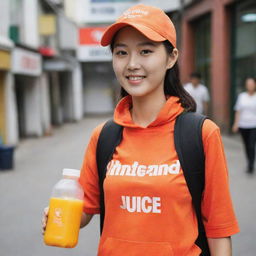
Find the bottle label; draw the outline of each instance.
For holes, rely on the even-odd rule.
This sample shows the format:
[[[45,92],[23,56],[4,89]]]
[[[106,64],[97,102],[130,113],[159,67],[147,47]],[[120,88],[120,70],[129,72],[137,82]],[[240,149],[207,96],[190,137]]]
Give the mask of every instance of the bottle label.
[[[53,222],[55,223],[59,226],[63,226],[63,218],[62,209],[60,208],[56,208],[54,209],[54,213]]]

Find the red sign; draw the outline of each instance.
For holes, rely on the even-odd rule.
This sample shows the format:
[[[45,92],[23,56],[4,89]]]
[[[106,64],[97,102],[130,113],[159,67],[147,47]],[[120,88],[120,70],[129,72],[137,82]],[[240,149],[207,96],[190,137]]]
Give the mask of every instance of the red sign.
[[[20,64],[23,69],[34,70],[38,69],[39,64],[37,59],[31,58],[29,56],[23,55],[25,56],[22,56],[20,60],[21,62]]]
[[[89,27],[87,28],[81,28],[79,31],[79,44],[82,45],[99,45],[100,43],[101,38],[103,34],[106,29],[106,27]]]
[[[52,47],[46,47],[48,46],[44,47],[43,46],[39,48],[39,53],[40,51],[41,55],[49,57],[55,56],[55,52],[54,49],[50,48]]]

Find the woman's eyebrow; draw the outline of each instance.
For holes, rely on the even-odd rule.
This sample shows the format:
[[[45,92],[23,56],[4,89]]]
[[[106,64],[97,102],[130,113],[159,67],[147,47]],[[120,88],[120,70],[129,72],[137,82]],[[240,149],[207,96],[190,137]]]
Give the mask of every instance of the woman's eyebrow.
[[[136,45],[139,46],[151,46],[156,47],[156,44],[152,42],[148,42],[150,41],[146,42],[142,42]],[[121,47],[128,47],[126,44],[122,43],[116,43],[114,46],[114,48]]]
[[[146,42],[143,42],[138,44],[138,46],[151,46],[156,47],[156,44],[152,42],[148,42],[150,41]]]
[[[121,47],[127,47],[127,45],[122,43],[116,43],[114,46],[114,48]]]

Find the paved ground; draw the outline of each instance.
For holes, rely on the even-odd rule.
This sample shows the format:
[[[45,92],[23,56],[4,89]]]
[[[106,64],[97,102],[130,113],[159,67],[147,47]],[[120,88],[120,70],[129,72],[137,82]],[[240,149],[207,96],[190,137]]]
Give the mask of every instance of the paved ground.
[[[93,127],[105,120],[105,118],[87,118],[80,122],[73,124],[68,124],[54,130],[53,136],[36,139],[28,139],[21,142],[18,149],[16,150],[15,159],[16,168],[12,171],[0,171],[0,256],[63,256],[67,255],[74,256],[95,256],[96,254],[99,232],[99,218],[95,216],[91,224],[80,231],[79,245],[73,249],[63,249],[44,246],[40,230],[42,210],[48,203],[48,200],[52,187],[61,176],[61,170],[65,167],[76,168],[80,168],[84,150]],[[252,256],[256,255],[256,245],[255,241],[256,233],[256,226],[255,222],[256,206],[255,194],[256,182],[256,175],[249,177],[244,172],[245,161],[239,138],[235,137],[225,137],[224,141],[230,173],[231,190],[234,200],[234,204],[241,229],[241,233],[233,237],[234,256]]]

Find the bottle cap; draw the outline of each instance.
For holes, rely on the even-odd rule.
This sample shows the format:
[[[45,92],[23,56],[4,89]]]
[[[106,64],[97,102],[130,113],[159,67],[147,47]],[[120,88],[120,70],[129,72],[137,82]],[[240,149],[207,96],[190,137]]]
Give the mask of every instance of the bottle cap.
[[[62,172],[63,176],[67,176],[80,177],[80,170],[73,169],[69,169],[65,168]]]

